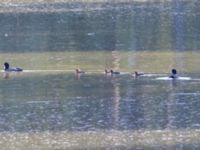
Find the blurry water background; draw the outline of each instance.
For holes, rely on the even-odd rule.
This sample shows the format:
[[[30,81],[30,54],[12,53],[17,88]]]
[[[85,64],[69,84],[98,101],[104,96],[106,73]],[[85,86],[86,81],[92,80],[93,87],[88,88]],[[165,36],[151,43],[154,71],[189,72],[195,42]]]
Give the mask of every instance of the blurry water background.
[[[167,149],[182,150],[192,149],[196,150],[200,149],[200,120],[199,116],[200,98],[200,51],[200,27],[200,1],[189,1],[175,0],[160,2],[140,1],[122,2],[81,3],[65,2],[39,3],[2,1],[0,8],[0,62],[9,61],[11,65],[25,68],[23,73],[7,73],[1,72],[0,85],[0,145],[2,149],[108,149],[128,149],[163,150]],[[179,75],[185,77],[190,77],[190,80],[157,80],[157,77],[167,77],[172,68],[177,68]],[[120,76],[108,76],[103,73],[105,68],[122,71]],[[134,71],[143,71],[149,75],[137,79],[133,76]],[[86,71],[86,74],[80,76],[74,74],[76,68],[80,68]]]

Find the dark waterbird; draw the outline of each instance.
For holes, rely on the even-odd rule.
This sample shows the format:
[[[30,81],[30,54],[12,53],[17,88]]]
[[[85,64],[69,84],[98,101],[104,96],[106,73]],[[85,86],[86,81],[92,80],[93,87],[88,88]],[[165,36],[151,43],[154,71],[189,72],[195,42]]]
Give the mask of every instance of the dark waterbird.
[[[23,69],[16,67],[10,67],[9,63],[7,62],[5,62],[4,65],[4,71],[9,72],[22,72],[23,70]]]
[[[110,71],[106,69],[105,70],[105,74],[117,75],[121,73],[118,71],[114,71],[111,69]]]
[[[172,69],[171,71],[171,75],[168,77],[173,78],[178,78],[177,74],[177,70],[176,69]]]
[[[118,71],[114,71],[111,69],[110,71],[111,75],[117,75],[121,73]]]
[[[81,70],[79,70],[81,69],[76,69],[76,74],[84,74],[86,72]]]
[[[135,77],[143,76],[144,74],[145,73],[135,71]]]

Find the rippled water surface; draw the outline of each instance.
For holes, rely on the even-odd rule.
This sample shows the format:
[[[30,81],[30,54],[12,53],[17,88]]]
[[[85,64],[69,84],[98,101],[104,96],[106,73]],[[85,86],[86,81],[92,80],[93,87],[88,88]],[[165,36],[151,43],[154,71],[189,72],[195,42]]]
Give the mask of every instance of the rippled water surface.
[[[0,62],[10,62],[12,66],[22,67],[25,72],[17,73],[10,73],[0,72],[0,146],[4,149],[77,149],[99,149],[164,150],[168,149],[177,150],[200,149],[200,121],[199,117],[200,97],[200,83],[199,22],[198,2],[194,3],[186,3],[178,0],[170,3],[141,3],[117,5],[104,5],[92,7],[71,6],[67,4],[45,5],[11,6],[20,9],[17,13],[7,12],[1,12],[0,47]],[[167,78],[172,68],[177,68],[180,78],[173,80]],[[120,71],[120,75],[107,75],[103,72],[106,68]],[[74,74],[76,68],[82,69],[87,73],[80,75]],[[146,74],[137,78],[133,75],[135,71],[140,71]],[[26,11],[31,8],[35,11]],[[49,12],[47,8],[52,8]]]
[[[138,78],[134,78],[131,74],[125,73],[118,76],[107,76],[102,73],[94,74],[86,74],[79,77],[73,73],[67,72],[56,73],[38,72],[25,72],[23,73],[6,75],[2,73],[0,92],[1,98],[0,113],[0,128],[2,141],[1,145],[10,148],[17,145],[22,149],[27,143],[30,148],[35,147],[30,144],[40,148],[89,149],[123,149],[136,148],[149,149],[157,147],[163,148],[170,147],[170,148],[182,146],[183,147],[198,147],[200,133],[199,130],[200,125],[199,120],[200,79],[196,74],[184,75],[191,77],[191,80],[157,80],[157,77],[165,76],[154,74]]]

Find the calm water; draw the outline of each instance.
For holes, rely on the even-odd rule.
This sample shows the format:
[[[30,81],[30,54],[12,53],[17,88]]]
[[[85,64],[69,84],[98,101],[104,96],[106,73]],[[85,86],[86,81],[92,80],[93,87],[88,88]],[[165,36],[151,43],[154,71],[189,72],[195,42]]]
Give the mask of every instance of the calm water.
[[[25,71],[21,73],[8,73],[0,72],[0,146],[6,149],[87,149],[165,150],[170,149],[177,150],[200,149],[200,120],[199,116],[200,82],[199,23],[199,3],[185,3],[177,1],[171,3],[138,3],[126,5],[88,6],[84,9],[80,6],[73,6],[61,4],[56,5],[22,6],[38,10],[33,12],[22,11],[18,13],[0,13],[0,30],[0,62],[8,61],[14,66],[22,66]],[[190,77],[190,80],[157,80],[161,77],[167,77],[172,67],[177,68],[181,77]],[[104,75],[104,68],[120,70],[121,74],[117,76]],[[132,75],[136,70],[148,73],[145,77],[136,78]],[[86,74],[79,76],[75,75],[74,71],[77,67],[86,70]],[[47,11],[50,7],[51,11]]]
[[[35,51],[45,51],[88,50],[92,51],[101,50],[160,50],[199,50],[200,45],[199,42],[199,23],[200,18],[199,9],[199,2],[183,2],[180,0],[176,0],[170,3],[138,3],[119,5],[105,5],[101,6],[97,5],[82,5],[69,5],[65,4],[49,5],[18,5],[14,5],[14,11],[18,11],[21,13],[10,13],[8,8],[1,6],[3,10],[8,11],[8,13],[0,13],[1,23],[0,33],[2,38],[0,40],[0,50],[5,51]],[[34,10],[34,12],[26,13],[30,10]]]

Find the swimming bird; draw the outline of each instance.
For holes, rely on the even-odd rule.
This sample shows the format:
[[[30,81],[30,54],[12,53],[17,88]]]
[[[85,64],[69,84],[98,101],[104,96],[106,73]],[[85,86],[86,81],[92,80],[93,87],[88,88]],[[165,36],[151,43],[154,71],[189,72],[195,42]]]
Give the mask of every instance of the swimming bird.
[[[110,71],[111,75],[117,75],[121,73],[117,71],[113,71],[112,68]]]
[[[136,71],[135,72],[135,77],[138,77],[144,75],[144,73],[140,72],[142,73],[140,73]]]
[[[171,76],[170,74],[169,78],[178,78],[177,74],[177,70],[176,69],[172,69],[171,72]]]
[[[105,70],[105,74],[107,74],[112,73],[106,69]]]
[[[5,62],[4,65],[4,71],[9,72],[22,72],[24,70],[22,69],[17,67],[13,68],[11,68],[8,62]]]
[[[79,69],[76,69],[76,74],[84,74],[85,72]]]

